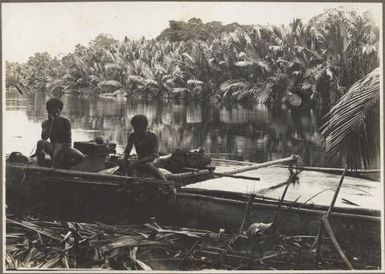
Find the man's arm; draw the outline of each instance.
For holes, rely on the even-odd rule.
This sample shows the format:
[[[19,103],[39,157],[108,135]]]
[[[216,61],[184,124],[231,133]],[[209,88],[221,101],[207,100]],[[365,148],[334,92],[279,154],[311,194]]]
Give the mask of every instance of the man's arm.
[[[156,157],[151,155],[152,156],[148,156],[140,159],[134,160],[136,161],[132,163],[136,164],[140,164],[143,163],[150,162],[154,161]]]
[[[71,124],[70,120],[66,119],[64,121],[63,131],[62,134],[63,134],[65,138],[64,137],[65,142],[70,144],[71,146],[72,141],[71,128]]]
[[[41,138],[44,140],[48,140],[46,139],[50,138],[53,122],[53,120],[49,119],[42,122],[42,127]]]
[[[134,142],[134,135],[135,134],[131,133],[128,138],[127,141],[128,139],[126,147],[124,151],[124,160],[127,161],[127,159],[128,159],[132,149]]]
[[[139,164],[148,162],[152,162],[159,156],[158,151],[159,144],[158,143],[158,138],[156,134],[154,133],[151,137],[151,143],[150,141],[151,151],[151,155],[145,157],[137,160],[133,163],[135,164]]]

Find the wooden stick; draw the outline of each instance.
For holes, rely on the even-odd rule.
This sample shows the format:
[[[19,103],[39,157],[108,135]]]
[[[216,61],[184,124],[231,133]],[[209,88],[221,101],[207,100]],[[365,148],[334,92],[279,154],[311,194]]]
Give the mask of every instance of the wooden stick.
[[[214,162],[220,162],[236,164],[236,165],[249,166],[256,164],[252,162],[239,161],[235,160],[223,159],[216,158],[212,158],[210,159]]]
[[[262,189],[257,192],[261,195],[262,195],[267,192],[273,189],[279,188],[285,185],[287,185],[287,181],[285,182],[283,182],[272,186],[267,188]]]
[[[201,170],[196,169],[189,172],[180,173],[172,174],[167,174],[164,176],[168,179],[174,180],[181,179],[185,179],[190,177],[206,175],[214,173],[212,171],[212,170],[205,169]]]
[[[247,176],[241,175],[236,175],[226,174],[222,172],[213,172],[211,173],[217,176],[228,177],[232,178],[241,179],[251,180],[260,181],[260,178],[258,177]],[[199,170],[194,168],[185,168],[186,170],[193,171],[197,172],[201,170]],[[179,174],[174,174],[177,175]]]
[[[69,176],[73,178],[76,177],[81,177],[85,178],[94,179],[92,178],[109,181],[116,179],[120,179],[123,181],[131,181],[129,180],[148,182],[155,181],[159,181],[161,180],[132,177],[123,176],[119,175],[107,175],[98,173],[78,171],[76,170],[54,169],[54,168],[28,166],[21,164],[15,164],[13,163],[9,165],[17,169],[23,170],[27,172],[39,172],[47,174],[54,177],[57,176],[62,176],[64,177]]]
[[[316,268],[319,262],[319,260],[321,248],[322,243],[321,242],[324,228],[324,224],[323,219],[325,216],[326,220],[330,220],[329,219],[335,204],[338,195],[347,170],[347,166],[342,175],[336,190],[332,199],[331,204],[326,214],[322,219],[321,222],[318,234],[312,247],[313,249],[315,244],[316,246],[316,252],[314,261],[313,266]],[[337,243],[337,244],[339,248],[338,241]],[[332,228],[329,225],[330,229]],[[337,240],[334,237],[335,241]],[[327,229],[325,225],[326,231]]]
[[[333,209],[342,184],[345,176],[346,170],[347,172],[347,166],[344,170],[338,185],[333,197],[331,204],[326,215],[326,216],[329,220],[329,218]]]
[[[251,180],[260,181],[260,178],[258,177],[247,176],[239,175],[235,175],[227,174],[219,172],[214,172],[214,175],[225,177],[227,177],[239,179]]]
[[[290,157],[285,158],[271,161],[263,163],[260,163],[249,166],[243,167],[233,170],[225,172],[221,173],[223,174],[230,175],[236,174],[242,172],[253,170],[260,168],[278,164],[295,160],[298,157],[294,156],[290,156]]]
[[[188,258],[191,254],[196,248],[198,245],[199,244],[201,243],[202,239],[199,239],[194,242],[194,243],[188,251],[183,259],[183,261],[179,264],[178,269],[183,270],[184,270],[184,265]]]
[[[300,168],[304,169],[302,170],[309,171],[316,171],[330,173],[339,174],[345,170],[341,168],[317,167],[313,167],[305,166]],[[365,174],[378,173],[382,170],[379,169],[356,169],[358,170],[348,171],[346,173],[347,176],[350,175]],[[279,167],[288,167],[288,165],[276,165]]]
[[[249,198],[248,203],[247,203],[244,215],[239,231],[240,235],[242,233],[243,229],[249,214],[249,211],[255,197],[255,194],[251,194]]]
[[[313,262],[313,266],[315,269],[318,265],[321,251],[321,244],[324,226],[323,228],[322,220],[319,227],[319,230],[316,238],[315,241],[312,246],[311,249],[313,249],[316,244],[316,252],[315,257]]]
[[[353,271],[353,267],[350,262],[345,255],[336,238],[331,227],[328,219],[326,215],[322,218],[322,222],[325,228],[325,229],[329,236],[331,241],[339,254],[341,258],[349,269]]]
[[[296,174],[292,172],[289,178],[286,183],[286,186],[284,190],[281,198],[279,202],[277,210],[272,226],[273,226],[276,232],[277,229],[277,222],[280,212],[281,207],[287,192],[288,188],[292,181],[296,176]]]
[[[45,175],[43,176],[54,178],[64,178],[69,177],[72,179],[78,177],[91,180],[111,182],[111,181],[128,182],[132,181],[151,184],[174,185],[173,183],[153,178],[133,177],[117,175],[105,174],[72,170],[58,169],[49,168],[45,167],[39,167],[27,166],[20,164],[11,164],[12,168],[23,170],[23,171],[33,173],[41,173]],[[190,171],[185,173],[177,174],[170,174],[165,177],[172,180],[184,179],[193,174]],[[211,170],[202,170],[194,174],[196,175],[203,175],[210,174]]]

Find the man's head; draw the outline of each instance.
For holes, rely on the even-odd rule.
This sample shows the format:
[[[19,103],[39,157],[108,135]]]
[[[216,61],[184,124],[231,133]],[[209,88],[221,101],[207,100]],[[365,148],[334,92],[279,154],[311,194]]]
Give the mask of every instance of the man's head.
[[[63,109],[63,103],[60,99],[56,98],[50,98],[46,103],[46,108],[49,116],[56,117],[60,116],[60,113]]]
[[[131,124],[133,127],[135,132],[142,134],[146,132],[148,124],[148,120],[146,116],[142,115],[135,115],[131,120]]]

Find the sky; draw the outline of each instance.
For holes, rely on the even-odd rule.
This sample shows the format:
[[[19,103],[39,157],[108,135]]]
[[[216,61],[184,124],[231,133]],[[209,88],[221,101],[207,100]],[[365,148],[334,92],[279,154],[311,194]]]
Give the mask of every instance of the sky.
[[[201,18],[203,22],[220,21],[224,24],[236,22],[243,24],[289,24],[293,18],[300,18],[306,21],[328,8],[343,6],[354,9],[359,12],[370,11],[381,26],[382,3],[316,3],[242,2],[79,2],[65,2],[63,3],[2,3],[2,24],[3,60],[24,62],[36,52],[47,52],[52,56],[61,57],[74,50],[75,45],[79,44],[86,45],[100,33],[110,34],[116,39],[121,40],[125,36],[135,39],[144,36],[149,39],[154,38],[164,29],[168,27],[168,20],[187,20],[193,17]]]

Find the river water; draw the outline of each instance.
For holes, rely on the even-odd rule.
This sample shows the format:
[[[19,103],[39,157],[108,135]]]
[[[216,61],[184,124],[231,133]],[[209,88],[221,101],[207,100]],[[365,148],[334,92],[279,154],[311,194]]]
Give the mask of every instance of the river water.
[[[88,141],[99,135],[118,144],[118,152],[121,152],[126,144],[127,135],[131,131],[130,120],[135,114],[143,114],[148,117],[150,124],[149,128],[159,135],[159,148],[161,152],[171,152],[179,148],[194,148],[203,147],[210,156],[217,158],[262,162],[286,157],[296,153],[302,157],[306,165],[317,166],[341,166],[341,162],[337,160],[326,162],[321,155],[321,150],[318,144],[320,137],[318,129],[322,122],[323,113],[319,110],[309,109],[294,110],[288,109],[283,106],[275,107],[270,107],[263,105],[227,105],[216,103],[194,104],[146,101],[138,101],[134,102],[126,99],[85,97],[67,95],[62,97],[64,104],[63,116],[69,118],[72,124],[72,133],[73,141]],[[32,153],[41,131],[41,122],[47,117],[45,106],[48,95],[37,93],[33,95],[23,96],[13,90],[6,92],[6,109],[4,119],[4,150],[7,154],[13,151],[19,151],[28,156]]]

